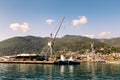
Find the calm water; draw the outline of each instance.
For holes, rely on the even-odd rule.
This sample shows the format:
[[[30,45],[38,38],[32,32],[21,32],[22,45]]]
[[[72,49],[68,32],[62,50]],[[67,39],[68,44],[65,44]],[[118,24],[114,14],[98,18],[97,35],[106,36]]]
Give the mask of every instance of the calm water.
[[[74,65],[76,66],[71,65],[67,66],[69,65],[60,65],[62,66],[58,65],[51,65],[35,64],[2,64],[1,62],[0,67],[0,80],[120,80],[120,64],[112,64],[98,63],[94,64],[96,63],[82,63],[79,65]]]

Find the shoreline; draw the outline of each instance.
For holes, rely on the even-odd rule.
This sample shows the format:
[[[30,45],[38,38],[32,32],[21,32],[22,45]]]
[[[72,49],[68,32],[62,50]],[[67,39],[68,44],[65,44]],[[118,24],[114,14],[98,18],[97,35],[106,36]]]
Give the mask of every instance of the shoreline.
[[[120,64],[120,61],[106,61],[106,63],[111,64]]]
[[[0,61],[0,63],[16,63],[29,64],[54,64],[56,62],[54,61]]]
[[[14,63],[27,64],[58,64],[60,62],[58,61],[44,61],[46,60],[42,61],[31,61],[27,60],[29,61],[0,61],[0,63]],[[100,61],[94,61],[96,60],[92,61],[83,61],[79,60],[81,61],[75,61],[81,63],[87,62],[92,63],[102,63],[115,64],[120,64],[120,61],[118,60],[104,61],[106,60]],[[68,63],[69,63],[69,62],[68,61]],[[74,65],[74,64],[73,63],[73,65]]]
[[[23,64],[49,64],[62,65],[76,65],[81,63],[77,61],[78,62],[66,61],[68,62],[56,61],[0,61],[0,63],[14,63],[18,64],[16,63]]]

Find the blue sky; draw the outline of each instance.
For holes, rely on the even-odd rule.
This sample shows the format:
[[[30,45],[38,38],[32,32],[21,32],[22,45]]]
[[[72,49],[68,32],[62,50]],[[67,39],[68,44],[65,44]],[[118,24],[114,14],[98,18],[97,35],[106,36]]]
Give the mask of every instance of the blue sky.
[[[65,16],[65,19],[61,29],[58,35],[58,37],[61,37],[67,34],[73,35],[77,35],[86,36],[92,38],[107,38],[120,37],[120,0],[0,0],[0,41],[3,40],[13,37],[18,36],[24,36],[31,35],[41,37],[48,37],[50,33],[54,33],[52,34],[54,35],[62,18]]]

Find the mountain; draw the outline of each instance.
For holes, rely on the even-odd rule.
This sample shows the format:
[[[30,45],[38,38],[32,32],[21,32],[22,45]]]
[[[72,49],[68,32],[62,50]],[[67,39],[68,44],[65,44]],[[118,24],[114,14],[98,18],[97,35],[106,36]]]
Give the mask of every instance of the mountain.
[[[108,54],[115,51],[115,50],[119,51],[119,49],[105,43],[104,43],[97,39],[92,39],[87,37],[72,35],[67,35],[65,36],[61,39],[66,39],[62,41],[64,42],[67,41],[67,42],[71,41],[69,44],[73,47],[72,50],[73,48],[75,52],[76,51],[85,52],[87,50],[91,51],[91,44],[95,45],[94,46],[94,50],[95,48],[96,52],[102,52],[106,54],[108,53]],[[104,49],[104,52],[100,50],[103,49]],[[72,47],[68,47],[70,48]]]
[[[116,47],[120,47],[120,37],[116,38],[106,39],[99,39],[99,41],[112,46]]]
[[[46,40],[46,39],[38,37],[31,36],[27,36],[25,37],[14,37],[0,42],[0,53],[2,54],[3,52],[4,55],[21,53],[31,53],[35,52],[36,53],[40,53],[41,49],[45,46],[47,41]]]
[[[112,52],[119,52],[120,50],[120,48],[118,48],[120,44],[120,38],[108,39],[93,39],[81,36],[71,35],[65,35],[64,37],[60,38],[56,38],[54,44],[54,51],[57,53],[61,51],[63,52],[64,51],[76,51],[80,53],[84,53],[86,50],[91,51],[91,44],[94,44],[94,48],[96,51],[97,52],[101,52],[107,54],[111,53]],[[27,36],[23,37],[16,37],[10,38],[6,40],[0,42],[0,56],[5,55],[17,54],[22,53],[36,53],[38,54],[47,52],[48,47],[47,44],[49,40],[50,42],[50,38],[48,37],[43,38],[43,37]],[[118,45],[117,46],[117,47],[114,46]],[[103,49],[105,50],[100,50]]]
[[[74,35],[66,35],[61,38],[74,39],[81,41],[91,42],[98,41],[95,39],[93,39],[86,37]]]

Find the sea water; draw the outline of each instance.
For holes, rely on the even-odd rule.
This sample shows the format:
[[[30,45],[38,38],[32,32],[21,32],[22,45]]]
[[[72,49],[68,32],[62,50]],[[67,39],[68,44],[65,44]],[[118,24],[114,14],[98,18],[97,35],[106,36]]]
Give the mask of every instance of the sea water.
[[[0,63],[0,80],[120,80],[120,64],[114,64],[98,63],[80,63],[80,65],[58,65],[48,64],[50,65],[44,64],[10,64]]]

